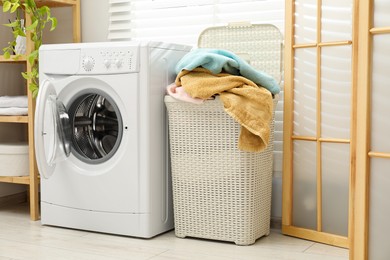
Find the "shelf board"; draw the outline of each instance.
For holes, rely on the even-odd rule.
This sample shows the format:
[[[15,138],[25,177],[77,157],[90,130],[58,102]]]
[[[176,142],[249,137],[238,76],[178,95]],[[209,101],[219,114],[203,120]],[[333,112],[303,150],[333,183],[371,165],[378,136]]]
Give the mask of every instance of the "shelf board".
[[[0,116],[0,123],[28,123],[28,116]]]
[[[35,1],[38,6],[42,6],[45,5],[49,7],[59,7],[70,6],[75,5],[77,1],[75,0],[35,0]]]
[[[22,176],[18,177],[10,176],[0,176],[0,182],[12,183],[21,184],[28,184],[30,183],[30,179],[29,176]]]
[[[75,0],[35,0],[37,6],[43,6],[45,5],[51,7],[59,7],[70,6],[75,5],[77,1]],[[0,5],[1,7],[2,3],[0,0]]]
[[[8,59],[5,59],[3,55],[0,55],[0,63],[23,63],[27,61],[27,59],[25,55],[20,56],[16,59],[17,56],[15,55],[10,55],[12,56]]]

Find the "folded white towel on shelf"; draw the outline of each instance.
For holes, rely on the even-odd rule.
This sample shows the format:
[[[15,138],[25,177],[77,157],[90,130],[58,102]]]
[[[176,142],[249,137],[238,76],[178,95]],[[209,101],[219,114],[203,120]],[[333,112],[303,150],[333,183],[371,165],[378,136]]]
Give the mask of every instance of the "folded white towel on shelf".
[[[28,113],[28,108],[18,107],[8,107],[4,108],[0,107],[0,115],[5,115],[10,116],[15,115],[13,116],[20,115],[27,115]]]
[[[23,108],[27,108],[28,106],[28,101],[27,96],[0,96],[0,108],[8,108],[12,107]]]

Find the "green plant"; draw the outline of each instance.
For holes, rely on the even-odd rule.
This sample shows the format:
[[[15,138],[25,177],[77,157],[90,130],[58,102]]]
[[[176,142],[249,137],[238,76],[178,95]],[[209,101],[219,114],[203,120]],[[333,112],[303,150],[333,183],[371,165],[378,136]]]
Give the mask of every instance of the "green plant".
[[[1,0],[3,5],[3,12],[8,12],[16,15],[16,19],[12,22],[4,25],[13,29],[14,40],[8,43],[7,47],[3,48],[5,58],[10,58],[16,44],[16,39],[18,36],[22,36],[26,37],[26,34],[28,34],[33,43],[32,51],[28,54],[27,59],[31,67],[31,72],[21,72],[24,78],[29,81],[29,88],[35,98],[36,94],[37,96],[39,83],[39,68],[38,64],[39,52],[38,53],[39,48],[42,44],[43,32],[47,23],[51,23],[50,31],[54,30],[57,26],[57,22],[56,18],[51,16],[50,8],[46,6],[38,7],[37,6],[34,0]],[[21,19],[24,19],[24,15],[28,16],[32,24],[24,28]],[[20,55],[16,55],[15,59],[18,59]]]

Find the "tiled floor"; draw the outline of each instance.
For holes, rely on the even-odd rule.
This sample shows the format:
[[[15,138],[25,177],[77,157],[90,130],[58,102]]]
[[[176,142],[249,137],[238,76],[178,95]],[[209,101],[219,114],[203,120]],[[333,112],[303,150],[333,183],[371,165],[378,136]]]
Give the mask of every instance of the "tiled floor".
[[[0,260],[22,259],[35,260],[54,260],[61,259],[68,260],[72,259],[83,260],[87,259],[96,260],[107,259],[111,260],[124,259],[140,260],[145,259],[160,260],[177,259],[206,260],[253,259],[260,260],[264,259],[277,260],[282,259],[287,260],[348,260],[348,250],[320,244],[281,235],[279,230],[273,230],[269,236],[260,239],[252,246],[237,246],[231,243],[189,238],[182,239],[176,238],[173,231],[161,235],[151,239],[142,239],[96,233],[45,226],[41,226],[40,221],[34,222],[29,220],[27,204],[14,205],[0,208]]]

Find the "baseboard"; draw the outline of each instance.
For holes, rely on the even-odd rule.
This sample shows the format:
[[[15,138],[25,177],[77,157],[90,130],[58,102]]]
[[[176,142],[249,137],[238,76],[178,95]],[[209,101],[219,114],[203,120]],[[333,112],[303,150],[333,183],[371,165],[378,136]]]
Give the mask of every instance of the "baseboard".
[[[278,217],[271,217],[271,221],[270,225],[271,229],[281,229],[282,225],[282,218]]]
[[[18,193],[9,195],[2,197],[0,197],[0,207],[8,206],[9,205],[22,203],[27,201],[27,191],[25,191]]]

